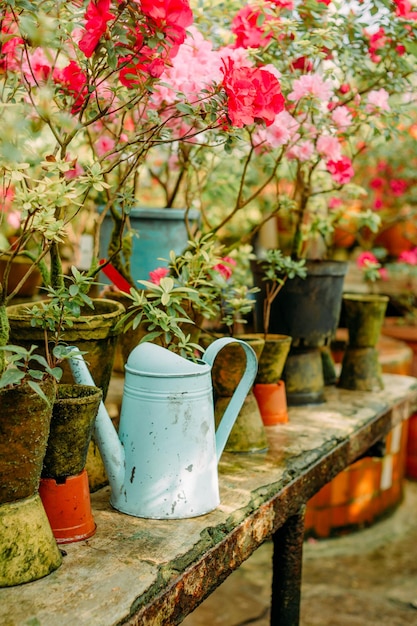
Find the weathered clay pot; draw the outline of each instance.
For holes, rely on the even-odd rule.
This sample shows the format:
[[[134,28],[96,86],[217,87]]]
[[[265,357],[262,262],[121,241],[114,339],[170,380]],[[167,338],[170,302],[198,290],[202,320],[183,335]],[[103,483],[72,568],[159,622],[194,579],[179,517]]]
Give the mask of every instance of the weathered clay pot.
[[[265,340],[265,344],[259,359],[258,372],[256,379],[256,384],[267,384],[272,383],[276,384],[281,378],[285,364],[291,345],[292,338],[288,335],[272,334],[268,334]]]
[[[94,300],[94,310],[87,308],[78,319],[74,319],[72,327],[65,330],[64,339],[67,344],[76,346],[84,353],[95,384],[103,390],[103,398],[106,396],[111,375],[118,336],[122,330],[115,327],[125,310],[121,303],[99,298]],[[43,330],[39,328],[33,328],[30,322],[31,318],[30,313],[27,309],[36,304],[26,305],[14,305],[7,307],[7,313],[10,325],[10,343],[29,347],[33,344],[43,346]],[[62,383],[73,383],[73,378],[69,366],[64,362]]]
[[[40,383],[45,394],[50,400],[49,404],[27,385],[8,390],[0,390],[0,503],[11,502],[32,496],[37,492],[39,484],[43,462],[47,447],[53,403],[55,396],[56,385],[52,380]]]
[[[54,403],[47,449],[43,464],[42,477],[59,478],[76,475],[84,470],[88,449],[92,434],[95,420],[102,397],[102,390],[97,387],[73,384],[59,384],[57,391],[57,397]]]
[[[296,278],[287,281],[272,305],[269,332],[274,333],[285,334],[292,337],[292,348],[319,347],[330,343],[338,326],[341,308],[344,279],[347,269],[347,263],[340,261],[315,261],[310,260],[306,261],[307,275],[305,279]],[[265,283],[261,265],[258,261],[252,265],[255,283],[261,289],[256,295],[255,323],[257,331],[262,332],[262,310],[265,291]]]
[[[17,294],[20,297],[33,297],[37,292],[42,280],[41,274],[39,270],[28,257],[22,254],[18,254],[12,261],[12,269],[9,275],[7,290],[8,294],[11,294],[15,289],[23,278],[25,279]],[[2,251],[0,257],[0,279],[3,277],[7,262],[10,257],[10,253]],[[27,273],[31,270],[30,274]]]

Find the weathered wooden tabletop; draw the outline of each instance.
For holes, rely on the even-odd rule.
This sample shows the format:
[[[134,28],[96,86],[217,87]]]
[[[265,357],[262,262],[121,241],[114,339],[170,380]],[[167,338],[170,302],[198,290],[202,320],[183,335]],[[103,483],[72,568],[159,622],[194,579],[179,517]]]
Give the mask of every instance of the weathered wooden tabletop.
[[[224,453],[219,466],[221,505],[213,512],[194,519],[161,521],[136,518],[114,511],[109,504],[109,487],[92,494],[92,508],[98,531],[90,540],[61,546],[67,553],[60,568],[43,579],[17,587],[0,589],[0,623],[4,626],[58,626],[136,624],[141,626],[176,625],[247,558],[313,495],[327,482],[398,424],[409,417],[417,401],[417,380],[411,377],[384,374],[385,389],[380,392],[355,392],[326,387],[326,404],[290,408],[290,423],[267,428],[269,450],[262,454],[242,454]]]

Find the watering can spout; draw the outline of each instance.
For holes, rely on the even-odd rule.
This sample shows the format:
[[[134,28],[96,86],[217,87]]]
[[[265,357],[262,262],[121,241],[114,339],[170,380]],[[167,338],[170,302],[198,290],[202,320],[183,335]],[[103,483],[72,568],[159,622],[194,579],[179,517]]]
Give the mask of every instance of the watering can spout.
[[[93,434],[96,443],[100,451],[109,481],[113,493],[117,493],[123,488],[125,473],[125,452],[103,402],[101,402],[95,422]],[[85,385],[96,386],[83,357],[81,353],[77,348],[72,347],[68,349],[75,355],[69,359],[69,362],[74,379],[76,383]]]

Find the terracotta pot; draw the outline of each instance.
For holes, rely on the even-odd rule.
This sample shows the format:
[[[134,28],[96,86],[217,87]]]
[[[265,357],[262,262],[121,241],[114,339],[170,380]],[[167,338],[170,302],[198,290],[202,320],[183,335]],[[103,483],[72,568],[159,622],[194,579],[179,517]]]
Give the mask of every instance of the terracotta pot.
[[[259,384],[255,384],[253,391],[261,414],[262,420],[265,426],[271,426],[288,422],[288,412],[286,396],[285,383],[281,380],[277,383]]]
[[[90,496],[88,477],[86,469],[77,475],[70,476],[59,482],[53,478],[42,478],[39,492],[54,536],[58,544],[71,543],[84,540],[92,536],[96,530],[96,525],[92,514]]]
[[[37,267],[23,254],[18,254],[13,260],[12,265],[12,269],[9,275],[7,293],[11,294],[32,267],[33,268],[31,272],[27,277],[17,294],[20,297],[31,297],[36,294],[42,281],[41,273]],[[0,281],[3,277],[4,273],[10,253],[5,252],[1,252],[0,259]]]
[[[390,256],[397,257],[404,251],[409,251],[417,245],[417,224],[412,219],[402,221],[382,230],[375,239],[375,244],[384,247]]]
[[[34,581],[46,576],[58,568],[62,562],[62,556],[59,550],[39,495],[37,493],[30,497],[0,505],[0,587],[8,587]]]
[[[259,359],[258,371],[255,383],[258,384],[278,383],[281,378],[285,364],[291,345],[292,338],[290,336],[277,334],[268,334],[265,340],[265,344]]]

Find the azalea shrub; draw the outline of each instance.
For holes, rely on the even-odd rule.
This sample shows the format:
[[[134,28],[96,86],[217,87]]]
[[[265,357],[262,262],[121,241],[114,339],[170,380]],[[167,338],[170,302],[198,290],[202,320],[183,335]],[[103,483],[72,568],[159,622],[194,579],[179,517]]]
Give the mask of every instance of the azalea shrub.
[[[372,236],[366,231],[358,234],[358,242],[364,247],[371,248],[375,246],[385,247],[388,255],[398,255],[400,245],[404,251],[414,249],[417,243],[417,117],[414,101],[400,118],[395,134],[387,139],[383,137],[371,147],[365,145],[358,158],[356,163],[354,180],[365,189],[360,201],[363,208],[371,210],[380,217],[381,224],[378,232]],[[390,235],[393,227],[402,236],[395,246],[390,245]]]
[[[375,141],[384,142],[396,135],[400,114],[408,108],[413,99],[416,64],[416,13],[407,2],[372,0],[364,2],[339,2],[335,0],[308,0],[304,2],[255,0],[244,5],[232,0],[221,2],[197,2],[195,25],[190,28],[181,53],[175,57],[166,73],[180,89],[199,91],[208,74],[215,79],[227,72],[224,84],[229,98],[228,136],[208,132],[188,142],[170,146],[166,155],[157,154],[150,175],[151,181],[164,187],[170,201],[184,180],[182,200],[200,207],[206,229],[224,236],[252,239],[265,222],[277,216],[283,234],[287,235],[287,251],[294,256],[321,256],[332,243],[333,232],[349,207],[367,191],[355,181],[355,163],[364,150],[371,151]],[[353,214],[354,228],[377,231],[381,222],[378,213],[366,206]],[[262,122],[253,112],[254,101],[262,113]],[[244,98],[235,88],[245,84]],[[238,219],[240,228],[232,229]]]

